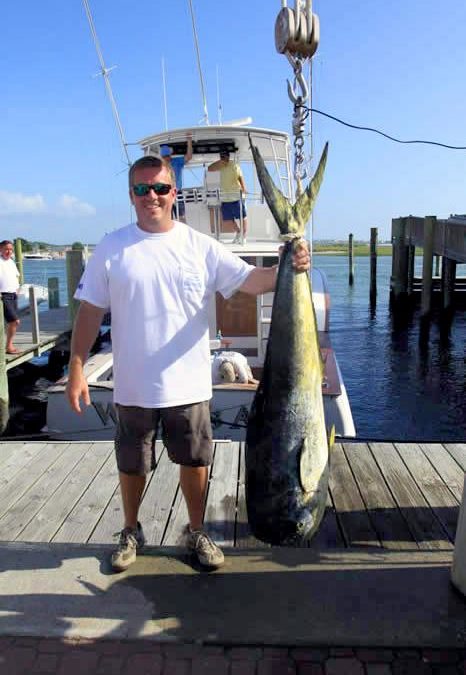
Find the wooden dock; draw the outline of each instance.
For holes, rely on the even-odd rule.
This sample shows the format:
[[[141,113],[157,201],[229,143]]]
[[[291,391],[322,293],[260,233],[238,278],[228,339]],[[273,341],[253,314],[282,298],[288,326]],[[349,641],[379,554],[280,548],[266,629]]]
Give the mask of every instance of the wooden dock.
[[[313,549],[350,549],[368,547],[375,551],[452,551],[466,468],[466,443],[434,443],[349,442],[336,444],[331,455],[331,475],[327,511],[318,533],[309,546]],[[71,542],[77,544],[110,544],[122,526],[123,518],[112,442],[1,442],[0,447],[0,540],[11,542]],[[211,468],[205,515],[205,528],[222,547],[248,548],[266,546],[253,538],[247,522],[244,482],[244,443],[215,442],[214,462]],[[148,544],[160,546],[176,546],[188,517],[179,486],[177,467],[171,463],[162,445],[157,443],[157,467],[147,482],[140,513]]]
[[[64,334],[71,329],[71,321],[69,317],[68,307],[59,307],[59,308],[42,311],[38,313],[38,327],[39,331],[38,340],[34,340],[33,321],[33,316],[30,314],[23,314],[20,318],[20,325],[14,341],[15,346],[20,350],[20,354],[6,355],[6,369],[7,371],[51,349],[59,342],[64,339]]]

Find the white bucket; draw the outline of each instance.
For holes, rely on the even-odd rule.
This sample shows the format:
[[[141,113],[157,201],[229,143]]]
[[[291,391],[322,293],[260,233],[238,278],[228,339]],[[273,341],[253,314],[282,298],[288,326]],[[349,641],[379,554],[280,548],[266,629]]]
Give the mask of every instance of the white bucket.
[[[456,532],[455,545],[451,575],[451,581],[460,592],[466,596],[466,473],[465,476],[462,501]]]

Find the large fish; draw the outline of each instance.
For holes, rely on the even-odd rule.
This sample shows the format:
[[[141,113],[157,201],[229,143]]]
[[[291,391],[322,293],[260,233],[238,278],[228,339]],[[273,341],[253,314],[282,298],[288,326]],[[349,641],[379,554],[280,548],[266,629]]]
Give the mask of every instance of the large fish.
[[[315,174],[307,189],[298,196],[293,206],[274,185],[258,149],[250,142],[259,179],[265,199],[286,242],[281,256],[273,304],[270,329],[262,376],[250,411],[246,439],[246,494],[248,518],[254,537],[272,544],[293,545],[310,538],[319,526],[326,506],[329,468],[329,447],[324,415],[322,392],[323,367],[318,340],[316,318],[312,301],[310,275],[306,273],[297,273],[292,266],[292,254],[297,241],[302,238],[323,178],[328,148],[326,144]]]

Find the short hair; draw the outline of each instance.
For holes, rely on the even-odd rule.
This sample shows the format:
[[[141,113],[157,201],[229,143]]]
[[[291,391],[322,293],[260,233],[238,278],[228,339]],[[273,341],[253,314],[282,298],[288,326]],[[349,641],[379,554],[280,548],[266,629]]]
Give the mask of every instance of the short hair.
[[[2,248],[9,244],[13,246],[14,245],[12,241],[8,240],[4,240],[0,242],[0,248]]]
[[[176,181],[173,169],[169,162],[165,161],[161,156],[150,154],[151,155],[146,155],[136,160],[130,167],[128,175],[129,183],[129,188],[132,189],[134,172],[138,169],[143,168],[151,167],[159,169],[165,168],[168,172],[173,186],[176,186]]]

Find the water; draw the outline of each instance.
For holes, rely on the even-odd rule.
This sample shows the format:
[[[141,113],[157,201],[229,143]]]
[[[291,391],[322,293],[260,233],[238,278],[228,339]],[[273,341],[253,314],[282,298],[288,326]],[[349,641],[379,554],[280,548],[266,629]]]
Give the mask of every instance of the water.
[[[404,321],[394,322],[389,309],[389,282],[391,270],[391,257],[379,257],[377,273],[378,294],[376,307],[372,311],[369,301],[370,258],[366,257],[355,257],[355,279],[353,287],[348,286],[348,262],[345,256],[315,255],[315,264],[327,274],[331,297],[330,327],[333,345],[341,368],[348,393],[359,438],[378,440],[431,441],[464,441],[466,437],[466,362],[465,355],[466,333],[466,315],[464,310],[457,310],[449,327],[442,325],[439,315],[434,313],[428,334],[422,331],[418,309]],[[47,285],[47,277],[59,277],[60,303],[67,304],[66,266],[64,260],[41,261],[24,260],[25,282]],[[465,265],[458,267],[458,274],[466,275]],[[416,263],[416,274],[420,275],[421,258]]]
[[[315,265],[326,272],[331,296],[330,330],[333,344],[343,375],[350,401],[358,438],[379,440],[430,441],[464,441],[466,437],[466,364],[465,360],[466,318],[464,310],[457,310],[449,327],[442,323],[439,312],[434,313],[427,335],[422,329],[418,310],[401,320],[395,321],[389,309],[389,283],[391,271],[391,257],[379,257],[377,263],[377,306],[372,312],[369,301],[370,261],[368,257],[355,257],[355,279],[353,287],[348,286],[348,261],[346,257],[315,255]],[[416,261],[416,275],[421,275],[422,258]],[[458,275],[466,274],[464,265],[458,267]]]

